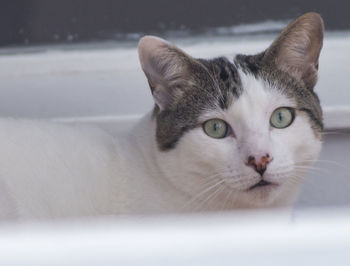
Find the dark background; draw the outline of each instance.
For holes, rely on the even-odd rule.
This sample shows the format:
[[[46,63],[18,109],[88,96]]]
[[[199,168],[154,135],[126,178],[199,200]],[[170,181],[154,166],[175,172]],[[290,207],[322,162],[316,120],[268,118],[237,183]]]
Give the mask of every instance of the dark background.
[[[119,39],[125,38],[127,33],[148,33],[159,34],[169,31],[186,31],[193,34],[209,28],[220,26],[228,26],[270,20],[281,20],[290,19],[308,11],[317,11],[323,16],[328,30],[337,30],[350,29],[349,9],[350,5],[350,0],[331,1],[303,0],[286,1],[278,0],[186,0],[169,1],[163,0],[113,0],[21,0],[0,0],[0,46],[46,44],[51,43],[80,42]]]

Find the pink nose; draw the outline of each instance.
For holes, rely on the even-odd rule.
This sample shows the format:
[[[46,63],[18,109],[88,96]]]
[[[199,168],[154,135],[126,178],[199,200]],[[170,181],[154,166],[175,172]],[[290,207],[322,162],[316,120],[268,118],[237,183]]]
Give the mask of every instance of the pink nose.
[[[247,160],[246,165],[251,167],[262,176],[266,170],[267,165],[272,161],[272,159],[269,154],[265,154],[267,155],[261,157],[260,160],[256,160],[256,159],[254,156],[250,155]]]

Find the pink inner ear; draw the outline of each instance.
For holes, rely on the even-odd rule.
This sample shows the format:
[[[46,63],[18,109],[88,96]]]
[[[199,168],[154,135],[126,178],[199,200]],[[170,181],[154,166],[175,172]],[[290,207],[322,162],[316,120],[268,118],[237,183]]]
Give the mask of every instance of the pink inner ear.
[[[312,88],[315,84],[317,80],[317,73],[319,56],[322,48],[324,27],[322,18],[316,13],[310,12],[298,18],[287,26],[273,43],[267,51],[267,57],[271,57],[279,68],[295,76],[295,78],[302,80],[306,86]]]
[[[163,39],[153,36],[145,36],[141,38],[139,42],[138,49],[139,58],[143,71],[146,73],[150,71],[149,67],[150,59],[157,54],[162,47],[171,45],[168,42]]]
[[[160,73],[159,65],[161,65],[162,50],[166,47],[172,46],[168,42],[160,38],[153,36],[145,36],[140,39],[138,47],[139,59],[143,70],[148,80],[152,93],[155,102],[161,110],[164,109],[164,105],[167,104],[168,99],[170,95],[165,89],[163,83],[163,78],[162,73]],[[159,58],[157,61],[157,56]]]
[[[190,65],[196,63],[193,59],[181,50],[164,40],[153,36],[145,36],[140,40],[138,49],[140,62],[143,70],[148,80],[155,103],[162,109],[173,102],[182,95],[180,86],[176,86],[184,80],[189,80],[184,77],[190,75]]]

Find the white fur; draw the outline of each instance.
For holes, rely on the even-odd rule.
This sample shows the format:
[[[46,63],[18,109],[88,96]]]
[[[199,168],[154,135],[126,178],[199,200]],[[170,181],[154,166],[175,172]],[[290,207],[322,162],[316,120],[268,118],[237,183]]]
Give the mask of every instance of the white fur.
[[[240,72],[244,92],[228,111],[208,113],[201,118],[203,122],[209,119],[218,118],[225,120],[234,130],[235,138],[231,137],[220,139],[215,139],[206,135],[201,128],[194,129],[183,136],[176,149],[165,153],[157,158],[165,177],[180,191],[192,199],[185,204],[185,208],[197,210],[211,210],[254,207],[270,207],[285,206],[292,203],[297,194],[300,183],[306,172],[306,168],[318,157],[322,143],[315,135],[305,114],[298,112],[295,120],[292,125],[284,129],[271,128],[269,122],[271,114],[276,108],[286,106],[295,107],[295,104],[280,93],[263,82]],[[276,188],[260,188],[256,190],[247,192],[247,189],[260,180],[259,174],[245,164],[249,155],[257,155],[270,153],[273,158],[264,175],[265,180],[278,184]]]
[[[290,204],[296,195],[300,181],[305,169],[297,169],[294,165],[308,166],[318,155],[322,144],[314,135],[307,117],[302,113],[298,113],[293,124],[285,129],[272,129],[269,124],[271,113],[280,106],[294,106],[294,103],[263,82],[240,72],[244,92],[227,111],[207,113],[200,119],[217,118],[224,119],[234,130],[235,138],[214,139],[207,136],[200,127],[191,130],[183,135],[173,150],[162,152],[158,150],[155,135],[155,123],[150,114],[146,115],[135,128],[125,134],[115,137],[95,128],[84,126],[70,126],[46,122],[4,119],[0,119],[0,219],[21,218],[55,218],[59,217],[176,212],[203,211],[252,207],[262,207],[283,206]],[[262,188],[252,191],[245,191],[259,179],[259,175],[244,163],[248,155],[269,152],[273,158],[265,174],[266,180],[276,183],[279,187],[271,188]]]

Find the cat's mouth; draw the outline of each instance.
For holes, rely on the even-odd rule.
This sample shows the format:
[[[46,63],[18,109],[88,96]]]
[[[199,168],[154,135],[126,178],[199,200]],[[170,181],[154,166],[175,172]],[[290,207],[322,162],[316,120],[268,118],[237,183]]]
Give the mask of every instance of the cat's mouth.
[[[268,187],[277,186],[277,184],[267,181],[262,179],[263,180],[261,180],[255,184],[248,188],[248,192],[249,191],[259,188],[264,187]]]

